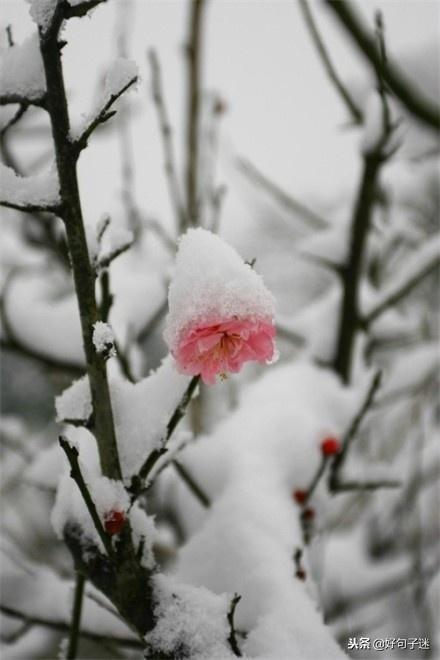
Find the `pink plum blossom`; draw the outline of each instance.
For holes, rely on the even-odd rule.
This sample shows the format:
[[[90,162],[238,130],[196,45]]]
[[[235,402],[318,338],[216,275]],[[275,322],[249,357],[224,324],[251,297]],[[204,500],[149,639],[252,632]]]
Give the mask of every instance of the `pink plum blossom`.
[[[250,361],[266,363],[274,359],[275,355],[275,328],[271,320],[256,320],[234,318],[229,320],[205,323],[192,323],[182,335],[173,354],[180,372],[189,375],[200,375],[205,384],[214,384],[217,375],[223,377],[230,372],[235,373],[240,371],[244,363]]]

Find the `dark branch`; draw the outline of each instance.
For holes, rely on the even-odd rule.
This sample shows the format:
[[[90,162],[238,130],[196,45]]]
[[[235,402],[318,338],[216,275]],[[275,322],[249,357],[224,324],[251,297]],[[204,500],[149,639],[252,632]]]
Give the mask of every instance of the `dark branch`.
[[[78,643],[80,632],[80,627],[82,608],[84,596],[84,590],[86,578],[82,573],[77,572],[73,607],[72,612],[72,616],[69,634],[69,638],[68,647],[66,655],[67,660],[72,660],[76,659]]]
[[[228,638],[228,642],[234,655],[242,658],[242,654],[237,642],[236,633],[234,622],[234,617],[236,608],[241,599],[241,595],[235,594],[231,602],[227,617],[230,629],[230,634]]]
[[[440,110],[437,105],[421,95],[404,76],[396,66],[389,61],[383,62],[382,54],[377,48],[376,41],[363,24],[352,5],[345,0],[326,0],[327,5],[335,15],[350,37],[368,60],[375,70],[378,77],[383,79],[385,83],[411,114],[425,124],[437,130],[440,128]]]
[[[70,475],[77,485],[80,491],[87,508],[95,526],[95,528],[106,550],[109,557],[113,558],[115,554],[110,538],[105,531],[87,486],[82,475],[78,460],[79,455],[77,449],[71,446],[67,440],[63,436],[59,436],[59,442],[61,447],[65,453],[70,465],[71,469]]]
[[[69,633],[69,623],[62,621],[55,621],[51,619],[45,618],[43,614],[29,616],[27,613],[22,612],[18,609],[7,605],[0,605],[0,611],[6,616],[18,619],[25,622],[31,626],[42,626],[65,633]],[[99,643],[108,642],[136,649],[141,649],[145,646],[139,641],[130,637],[113,637],[109,636],[82,630],[80,636],[91,641]]]
[[[76,151],[78,155],[87,145],[89,137],[99,125],[104,123],[116,114],[116,110],[109,110],[112,106],[122,95],[128,89],[137,82],[138,78],[136,75],[122,88],[115,94],[112,94],[107,102],[85,129],[79,138],[73,142]]]
[[[23,212],[32,214],[37,213],[52,213],[56,215],[60,215],[61,211],[61,204],[47,205],[24,203],[17,203],[11,202],[7,200],[0,200],[0,206],[2,206]]]
[[[179,475],[188,487],[189,489],[204,508],[208,508],[212,505],[210,499],[202,489],[196,482],[193,477],[187,469],[177,460],[173,460],[172,464],[176,470]]]
[[[172,130],[168,115],[163,92],[162,79],[160,65],[156,52],[152,49],[148,54],[150,64],[152,80],[152,92],[158,118],[165,163],[165,170],[167,177],[170,198],[174,211],[177,224],[178,232],[181,233],[187,225],[187,220],[185,210],[181,200],[181,196],[177,174],[176,161],[173,144],[172,135]]]
[[[190,4],[189,17],[188,40],[186,45],[187,63],[187,99],[186,122],[186,198],[188,223],[195,226],[199,224],[199,184],[198,180],[199,168],[200,108],[201,64],[202,34],[204,11],[206,4],[205,0],[192,0]]]
[[[237,161],[238,168],[256,185],[264,190],[273,197],[275,201],[292,213],[298,215],[306,220],[308,225],[315,229],[323,229],[327,227],[328,223],[316,213],[294,198],[283,190],[276,184],[267,178],[258,168],[245,158],[238,158]]]
[[[328,76],[348,109],[355,124],[362,124],[363,120],[363,114],[361,110],[357,105],[347,89],[340,79],[333,64],[319,32],[312,14],[307,0],[300,0],[299,4],[303,14],[306,23],[314,43],[322,61],[324,67]]]
[[[381,373],[379,370],[373,378],[364,400],[359,410],[353,419],[348,429],[343,438],[340,452],[333,458],[330,468],[329,481],[329,488],[331,492],[337,490],[340,483],[340,472],[346,459],[349,450],[352,443],[356,436],[360,426],[365,416],[373,403],[374,397],[381,383]]]

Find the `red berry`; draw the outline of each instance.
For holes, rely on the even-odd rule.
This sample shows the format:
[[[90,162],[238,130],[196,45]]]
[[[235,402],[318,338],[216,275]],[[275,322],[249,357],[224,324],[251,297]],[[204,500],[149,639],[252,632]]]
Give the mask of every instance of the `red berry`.
[[[340,452],[341,447],[341,443],[337,438],[331,437],[326,437],[321,443],[321,451],[324,456],[331,456],[336,454]]]
[[[315,511],[313,508],[307,507],[309,508],[304,509],[302,513],[302,517],[304,521],[305,520],[310,521],[314,519],[315,515]]]
[[[298,489],[293,492],[293,498],[296,502],[296,503],[300,505],[304,504],[307,498],[307,492],[303,490]]]
[[[114,535],[120,533],[126,521],[125,511],[111,510],[105,514],[104,519],[104,523],[105,531],[110,535]]]
[[[306,573],[304,569],[300,567],[296,570],[296,574],[295,574],[297,578],[303,581],[306,579]]]

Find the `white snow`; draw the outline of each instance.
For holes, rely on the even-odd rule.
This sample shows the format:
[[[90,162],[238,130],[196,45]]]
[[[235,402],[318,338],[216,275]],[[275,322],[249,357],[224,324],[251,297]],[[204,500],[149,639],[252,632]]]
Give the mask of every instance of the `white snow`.
[[[51,271],[51,278],[47,277],[47,269],[34,269],[15,276],[8,288],[6,303],[6,313],[14,335],[19,341],[33,350],[47,357],[57,359],[64,363],[79,366],[85,363],[77,302],[74,293],[70,290],[61,295],[55,276]]]
[[[68,420],[88,420],[91,416],[93,411],[92,407],[90,387],[89,383],[88,376],[85,376],[75,381],[55,399],[56,417],[56,421],[61,422]]]
[[[112,355],[115,355],[114,343],[115,339],[113,331],[109,324],[98,320],[93,326],[94,327],[92,340],[96,350],[99,353],[104,353]]]
[[[46,84],[44,70],[39,45],[38,35],[34,34],[26,39],[22,44],[16,44],[1,51],[0,56],[0,94],[3,96],[16,96],[31,101],[37,101],[43,97],[46,91]]]
[[[23,205],[31,205],[52,206],[60,203],[59,190],[59,185],[55,167],[53,167],[48,171],[40,174],[24,177],[17,175],[14,170],[0,163],[0,199],[12,204]]]
[[[325,627],[310,594],[314,585],[309,575],[305,584],[294,578],[294,548],[302,545],[298,508],[292,500],[292,490],[307,488],[321,459],[319,443],[328,432],[341,437],[359,406],[365,387],[353,390],[343,388],[335,375],[302,361],[292,364],[276,366],[242,393],[238,408],[227,416],[209,437],[203,437],[183,451],[182,459],[203,490],[210,496],[213,503],[209,510],[203,510],[184,484],[179,483],[171,469],[163,474],[162,497],[169,497],[183,519],[188,539],[180,551],[174,572],[178,579],[196,586],[204,586],[218,594],[237,592],[243,596],[236,612],[236,627],[249,633],[244,648],[247,657],[261,658],[323,660],[342,657],[329,629]],[[313,504],[319,510],[322,494],[317,492]]]
[[[153,651],[166,653],[176,657],[181,654],[194,660],[232,660],[235,656],[228,645],[229,627],[227,621],[227,614],[229,607],[229,602],[226,595],[218,596],[204,588],[183,584],[169,576],[159,574],[153,578],[154,582],[154,591],[157,602],[155,609],[155,613],[158,618],[157,624],[152,632],[146,635],[145,640],[150,644]]]
[[[234,317],[260,319],[272,319],[274,315],[274,299],[264,284],[261,276],[245,263],[235,250],[217,236],[206,230],[200,228],[190,230],[180,239],[173,278],[169,288],[169,309],[164,336],[169,348],[173,350],[181,334],[190,324],[215,320],[228,320]]]
[[[58,0],[28,0],[30,7],[30,14],[35,23],[40,27],[43,33],[50,27],[57,4]]]
[[[138,472],[143,463],[151,451],[159,447],[165,438],[167,424],[180,401],[189,383],[190,379],[177,373],[170,357],[166,357],[158,369],[137,384],[133,384],[127,381],[116,380],[111,382],[111,394],[118,446],[119,456],[124,477],[129,477]]]

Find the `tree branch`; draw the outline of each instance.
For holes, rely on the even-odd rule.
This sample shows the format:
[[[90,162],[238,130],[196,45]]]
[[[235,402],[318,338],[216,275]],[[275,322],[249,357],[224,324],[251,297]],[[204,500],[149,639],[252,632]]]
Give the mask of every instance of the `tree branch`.
[[[172,464],[174,468],[196,498],[204,508],[208,508],[212,505],[210,499],[197,483],[195,481],[193,477],[188,470],[184,467],[180,461],[174,460],[173,459]]]
[[[67,103],[58,40],[58,35],[64,16],[65,5],[58,4],[49,30],[43,34],[40,30],[40,48],[45,72],[47,88],[47,107],[51,122],[62,205],[61,216],[65,223],[67,238],[79,308],[85,354],[95,416],[94,432],[96,436],[103,475],[120,480],[121,475],[105,361],[102,355],[96,352],[92,339],[94,323],[99,320],[95,294],[95,277],[89,260],[87,243],[82,215],[76,168],[77,152],[69,137],[70,131]]]
[[[30,616],[16,608],[5,605],[0,605],[0,611],[6,616],[18,619],[25,622],[31,626],[42,626],[65,633],[69,633],[70,625],[66,622],[60,621],[56,621],[44,617],[42,613]],[[126,646],[128,648],[141,649],[145,646],[139,641],[130,637],[111,637],[107,635],[102,635],[92,632],[83,630],[78,634],[85,639],[98,643],[109,641],[115,644]]]
[[[198,187],[200,118],[200,90],[202,33],[204,13],[206,5],[205,0],[191,0],[189,16],[188,42],[186,46],[187,62],[187,99],[186,122],[186,199],[188,220],[189,224],[195,226],[199,224],[199,191]]]
[[[184,207],[181,200],[181,196],[176,166],[172,135],[172,131],[164,98],[163,91],[161,71],[159,61],[155,50],[151,49],[148,54],[150,64],[152,80],[152,88],[153,100],[156,108],[159,124],[165,163],[165,169],[168,185],[171,203],[173,207],[177,225],[178,233],[183,232],[187,224],[187,219]]]
[[[66,657],[67,660],[73,660],[76,658],[78,643],[80,632],[80,626],[81,616],[84,594],[85,581],[86,581],[85,577],[82,573],[78,571],[76,577],[75,591],[71,622],[69,634],[69,639]]]
[[[327,5],[336,17],[347,33],[376,71],[377,76],[382,79],[390,89],[412,115],[428,126],[438,131],[440,127],[440,110],[437,105],[419,93],[403,75],[397,67],[388,61],[384,62],[382,57],[376,46],[376,41],[362,22],[352,5],[345,0],[325,0]]]
[[[382,374],[378,371],[373,378],[364,400],[359,410],[353,419],[348,429],[343,438],[340,452],[334,456],[330,466],[329,479],[329,489],[333,492],[338,490],[340,486],[340,472],[346,459],[350,447],[357,434],[359,428],[365,416],[373,403],[374,397],[380,385]]]
[[[234,617],[236,608],[242,597],[238,594],[234,594],[234,596],[231,602],[227,617],[230,629],[230,634],[228,638],[228,642],[234,655],[242,658],[242,654],[237,642],[236,633],[234,622]]]
[[[354,124],[363,124],[363,114],[340,79],[333,64],[319,32],[311,11],[307,0],[299,0],[299,5],[302,11],[306,24],[319,55],[321,59],[325,70],[329,78],[340,96],[347,107],[350,114],[353,120]]]
[[[73,142],[77,155],[87,146],[88,140],[91,135],[98,126],[106,122],[116,114],[116,110],[109,110],[113,105],[122,95],[128,89],[137,82],[138,78],[136,75],[123,87],[116,93],[111,95],[109,99],[100,111],[85,129],[79,138]]]
[[[63,436],[59,436],[59,444],[65,453],[70,465],[71,469],[70,475],[77,485],[95,526],[97,532],[109,557],[114,559],[115,553],[110,538],[106,533],[87,486],[82,475],[78,460],[79,455],[77,449],[71,446],[67,440]]]
[[[411,269],[411,256],[407,261],[404,268],[404,277],[398,275],[395,281],[387,285],[382,293],[379,294],[378,299],[362,317],[362,323],[367,326],[377,319],[380,315],[401,300],[427,276],[433,272],[440,264],[440,241],[435,239],[430,239],[413,256],[415,266]]]
[[[294,198],[283,190],[276,184],[270,180],[253,164],[245,158],[240,157],[236,161],[239,169],[256,185],[264,190],[273,197],[275,201],[292,213],[300,216],[306,220],[308,225],[315,229],[323,229],[327,227],[328,223],[316,213]]]

